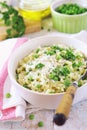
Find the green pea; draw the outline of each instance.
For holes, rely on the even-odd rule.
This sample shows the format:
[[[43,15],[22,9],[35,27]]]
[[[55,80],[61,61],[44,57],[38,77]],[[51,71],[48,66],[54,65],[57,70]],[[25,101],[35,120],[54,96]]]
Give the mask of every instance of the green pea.
[[[10,98],[11,96],[11,94],[10,93],[6,93],[6,98]]]
[[[43,121],[39,121],[38,124],[39,127],[43,127],[44,125]]]
[[[41,88],[41,84],[37,84],[36,86],[37,88]]]
[[[36,52],[33,56],[33,58],[38,58],[39,56]]]
[[[63,4],[56,8],[55,11],[63,14],[72,15],[79,14],[87,12],[87,8],[81,7],[77,4],[71,3],[66,3],[68,4]]]
[[[32,120],[36,117],[32,114],[30,114],[29,117],[30,120]]]
[[[65,79],[64,84],[67,88],[71,83],[72,82],[68,79]]]

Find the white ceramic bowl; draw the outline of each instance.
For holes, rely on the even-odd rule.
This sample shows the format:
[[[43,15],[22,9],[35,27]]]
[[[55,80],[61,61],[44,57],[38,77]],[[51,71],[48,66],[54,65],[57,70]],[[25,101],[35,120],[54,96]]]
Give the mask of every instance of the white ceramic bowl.
[[[27,42],[20,47],[16,49],[16,50],[12,55],[9,61],[8,66],[8,73],[11,81],[13,85],[14,85],[18,92],[20,96],[24,98],[25,100],[34,105],[40,107],[50,109],[55,109],[58,105],[64,93],[54,94],[44,94],[30,90],[27,89],[23,87],[19,84],[16,82],[15,75],[15,71],[19,61],[33,50],[37,48],[38,46],[42,46],[56,44],[60,43],[61,44],[65,44],[69,46],[71,46],[79,50],[80,50],[87,55],[87,45],[84,43],[80,41],[73,38],[63,37],[58,36],[54,36],[50,35],[52,36],[44,36],[32,39]],[[81,89],[85,86],[82,87],[78,89]]]

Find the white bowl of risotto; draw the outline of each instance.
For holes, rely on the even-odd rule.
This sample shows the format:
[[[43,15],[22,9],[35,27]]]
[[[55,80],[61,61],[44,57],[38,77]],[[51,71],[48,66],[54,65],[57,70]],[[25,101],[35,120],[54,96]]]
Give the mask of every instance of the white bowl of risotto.
[[[18,92],[20,96],[26,100],[28,102],[34,105],[42,108],[51,109],[55,109],[58,105],[61,99],[61,98],[68,87],[81,76],[85,72],[87,63],[86,64],[87,57],[86,59],[87,53],[87,45],[84,43],[80,41],[70,37],[54,36],[43,36],[41,37],[35,38],[30,40],[17,49],[16,50],[12,55],[9,61],[8,66],[8,73],[12,84],[14,85]],[[87,80],[80,80],[78,84],[79,87],[77,91],[83,88],[87,81]]]

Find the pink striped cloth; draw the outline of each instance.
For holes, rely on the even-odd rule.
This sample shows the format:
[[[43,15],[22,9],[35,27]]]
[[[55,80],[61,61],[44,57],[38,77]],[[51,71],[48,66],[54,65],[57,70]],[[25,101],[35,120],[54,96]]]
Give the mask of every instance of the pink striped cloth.
[[[13,38],[15,39],[6,40],[0,43],[0,58],[1,56],[0,61],[0,121],[15,120],[15,121],[18,120],[23,120],[25,117],[25,112],[26,104],[25,102],[21,97],[17,96],[14,90],[14,88],[12,85],[11,87],[10,80],[8,84],[9,77],[8,76],[7,64],[8,66],[8,61],[10,57],[10,56],[15,49],[26,42],[27,41],[29,40],[26,38]],[[10,98],[6,98],[6,94],[8,93],[11,93],[11,97]]]

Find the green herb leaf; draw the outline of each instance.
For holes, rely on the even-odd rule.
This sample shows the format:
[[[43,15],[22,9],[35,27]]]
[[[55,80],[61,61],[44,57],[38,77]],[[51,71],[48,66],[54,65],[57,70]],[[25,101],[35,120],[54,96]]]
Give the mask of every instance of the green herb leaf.
[[[7,33],[7,38],[10,38],[22,36],[25,32],[25,26],[24,21],[22,17],[21,15],[20,17],[18,10],[17,10],[12,6],[6,4],[8,3],[4,2],[0,2],[0,4],[2,8],[2,11],[1,9],[0,14],[2,14],[2,18],[4,22],[5,25],[9,27],[6,31]]]
[[[45,65],[41,63],[39,63],[34,67],[37,69],[42,69]]]
[[[40,48],[37,48],[36,51],[37,54],[40,50]]]
[[[34,81],[33,77],[30,76],[28,79],[30,81]]]
[[[29,88],[27,84],[26,83],[22,85],[24,86],[22,87]]]
[[[65,49],[67,50],[63,53],[62,51],[60,55],[65,59],[68,60],[75,60],[76,58],[74,54],[72,49],[68,48],[70,49]]]
[[[62,68],[61,66],[60,73],[61,75],[66,76],[71,73],[70,72],[70,71],[68,67],[67,66],[63,66]]]

